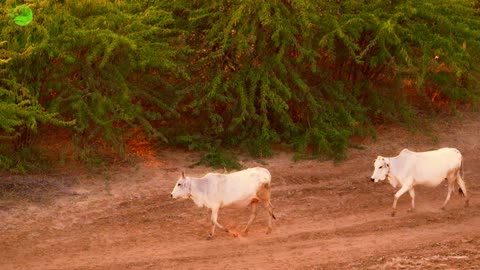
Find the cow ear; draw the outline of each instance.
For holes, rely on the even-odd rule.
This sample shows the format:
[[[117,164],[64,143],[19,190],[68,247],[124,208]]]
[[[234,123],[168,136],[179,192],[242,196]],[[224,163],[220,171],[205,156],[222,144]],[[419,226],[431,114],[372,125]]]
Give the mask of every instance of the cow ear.
[[[185,174],[183,170],[182,173],[182,178],[185,178]]]

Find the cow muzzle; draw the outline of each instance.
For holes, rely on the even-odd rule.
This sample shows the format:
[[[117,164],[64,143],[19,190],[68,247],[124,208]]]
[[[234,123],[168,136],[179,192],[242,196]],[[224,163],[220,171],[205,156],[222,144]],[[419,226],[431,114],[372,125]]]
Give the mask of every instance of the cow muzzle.
[[[371,182],[375,182],[375,179],[373,178],[371,178]]]

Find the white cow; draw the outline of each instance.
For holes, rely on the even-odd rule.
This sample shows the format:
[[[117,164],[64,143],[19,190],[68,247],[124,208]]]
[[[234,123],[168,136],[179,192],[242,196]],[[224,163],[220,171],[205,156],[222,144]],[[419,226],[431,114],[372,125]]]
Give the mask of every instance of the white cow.
[[[459,150],[452,148],[442,148],[437,150],[424,152],[414,152],[407,149],[402,150],[398,156],[394,157],[386,157],[378,156],[374,163],[374,171],[370,181],[378,182],[387,178],[394,188],[401,187],[394,196],[392,216],[395,215],[397,201],[399,197],[408,191],[411,197],[411,209],[413,210],[415,206],[415,199],[414,186],[421,185],[432,187],[437,186],[446,179],[448,183],[448,191],[446,199],[442,206],[442,210],[446,206],[454,189],[455,181],[459,186],[459,192],[465,196],[465,206],[468,206],[468,198],[465,183],[462,178],[463,171],[462,160],[462,155]]]
[[[175,199],[180,198],[186,199],[191,198],[198,207],[206,207],[211,209],[211,220],[213,224],[208,240],[213,238],[216,226],[225,231],[237,235],[231,232],[217,221],[219,209],[225,207],[245,207],[251,205],[252,209],[251,216],[244,230],[244,234],[248,232],[248,228],[256,217],[256,209],[257,203],[262,202],[268,211],[269,216],[267,233],[270,233],[272,228],[272,218],[275,219],[271,202],[270,201],[270,189],[271,175],[269,171],[264,168],[256,167],[228,174],[209,173],[200,178],[186,177],[183,172],[181,177],[178,180],[170,196]]]

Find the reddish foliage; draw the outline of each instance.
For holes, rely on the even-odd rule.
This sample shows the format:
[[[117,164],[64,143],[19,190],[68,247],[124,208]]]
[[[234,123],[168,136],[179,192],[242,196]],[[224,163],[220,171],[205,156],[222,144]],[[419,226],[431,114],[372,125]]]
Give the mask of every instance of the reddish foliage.
[[[136,128],[132,130],[131,131],[132,135],[126,140],[127,150],[127,151],[131,152],[135,155],[142,158],[155,158],[155,153],[154,148],[152,142],[145,134],[142,128]]]
[[[449,108],[449,98],[440,91],[440,86],[432,82],[426,82],[423,87],[417,88],[416,84],[410,79],[404,79],[403,82],[404,86],[404,90],[409,100],[415,104],[420,105],[424,104],[426,101],[424,97],[427,97],[431,106],[436,110],[445,110]]]

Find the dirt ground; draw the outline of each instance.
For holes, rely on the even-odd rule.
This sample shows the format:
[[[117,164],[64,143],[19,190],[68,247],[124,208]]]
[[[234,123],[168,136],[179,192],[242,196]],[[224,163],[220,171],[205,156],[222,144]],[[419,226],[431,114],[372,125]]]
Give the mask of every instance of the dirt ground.
[[[244,158],[243,167],[264,166],[272,172],[272,201],[277,219],[272,234],[266,235],[267,212],[261,208],[249,234],[235,238],[219,230],[214,240],[205,240],[210,227],[208,209],[198,208],[190,201],[172,201],[169,195],[182,170],[193,176],[200,176],[212,170],[204,167],[187,167],[198,159],[198,153],[165,151],[155,158],[132,166],[120,166],[95,174],[65,172],[56,178],[75,179],[73,186],[59,184],[50,201],[33,201],[5,198],[0,201],[0,269],[302,269],[480,269],[480,203],[478,198],[480,185],[480,113],[464,115],[461,122],[451,119],[441,119],[424,126],[425,131],[413,133],[402,127],[379,127],[377,140],[359,138],[358,142],[366,147],[362,150],[350,149],[346,160],[338,164],[329,161],[307,160],[293,162],[291,153],[277,153],[274,157],[260,160]],[[369,179],[373,169],[373,161],[377,155],[394,156],[405,147],[419,152],[444,146],[456,147],[464,154],[465,166],[464,174],[470,197],[470,207],[465,208],[463,199],[457,192],[444,212],[440,207],[446,196],[446,184],[435,188],[416,188],[416,211],[408,212],[410,198],[407,193],[399,200],[397,217],[390,217],[390,210],[395,190],[386,182],[374,184]],[[221,209],[218,220],[232,230],[240,230],[249,219],[249,209]]]

